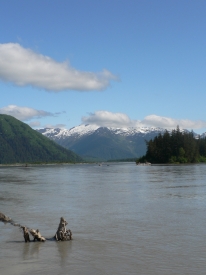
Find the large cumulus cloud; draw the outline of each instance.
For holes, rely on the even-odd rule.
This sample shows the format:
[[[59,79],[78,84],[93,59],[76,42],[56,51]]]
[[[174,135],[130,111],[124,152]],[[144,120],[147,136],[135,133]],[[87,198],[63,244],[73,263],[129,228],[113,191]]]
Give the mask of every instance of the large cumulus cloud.
[[[65,90],[91,91],[98,90],[103,90],[109,86],[111,81],[118,79],[112,73],[107,70],[98,73],[78,71],[70,66],[68,62],[59,63],[49,57],[36,53],[30,49],[27,49],[16,43],[8,43],[4,44],[0,44],[0,80],[13,83],[19,86],[24,86],[29,85],[51,91],[57,92]]]

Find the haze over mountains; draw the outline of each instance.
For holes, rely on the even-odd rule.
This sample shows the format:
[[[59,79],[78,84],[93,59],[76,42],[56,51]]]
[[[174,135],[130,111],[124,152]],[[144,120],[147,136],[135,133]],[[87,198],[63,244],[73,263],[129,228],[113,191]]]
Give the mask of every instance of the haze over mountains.
[[[87,160],[104,160],[116,160],[121,159],[136,158],[141,156],[146,153],[146,144],[145,140],[149,141],[149,140],[153,138],[160,133],[162,133],[166,130],[162,128],[151,128],[147,127],[137,128],[125,128],[103,127],[98,126],[94,125],[79,125],[81,126],[74,127],[70,129],[50,128],[39,129],[38,131],[55,142],[64,147],[71,150]]]

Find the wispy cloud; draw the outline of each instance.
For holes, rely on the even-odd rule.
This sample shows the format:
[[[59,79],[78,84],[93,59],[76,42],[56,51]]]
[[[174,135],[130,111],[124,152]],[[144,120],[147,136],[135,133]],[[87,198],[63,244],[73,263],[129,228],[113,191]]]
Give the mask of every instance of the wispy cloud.
[[[36,53],[30,49],[27,49],[16,43],[8,43],[4,44],[0,44],[0,80],[13,83],[19,86],[25,86],[29,85],[49,91],[59,92],[65,90],[90,91],[98,90],[97,91],[106,89],[110,84],[111,80],[117,80],[117,77],[107,70],[106,69],[98,73],[79,71],[71,67],[68,62],[59,63],[47,56]]]
[[[150,115],[146,116],[143,120],[134,120],[128,117],[126,114],[122,113],[114,113],[106,111],[97,111],[93,113],[92,113],[87,116],[82,117],[82,123],[87,124],[94,124],[99,126],[112,127],[117,127],[121,128],[128,127],[158,127],[168,129],[175,129],[178,124],[180,128],[185,129],[198,129],[205,128],[206,126],[206,121],[200,120],[177,119],[176,119],[154,115]]]
[[[52,113],[41,110],[36,110],[32,108],[26,107],[22,107],[14,105],[8,105],[8,106],[0,108],[0,114],[5,114],[10,115],[22,121],[25,121],[36,118],[41,118],[49,116],[55,116]]]

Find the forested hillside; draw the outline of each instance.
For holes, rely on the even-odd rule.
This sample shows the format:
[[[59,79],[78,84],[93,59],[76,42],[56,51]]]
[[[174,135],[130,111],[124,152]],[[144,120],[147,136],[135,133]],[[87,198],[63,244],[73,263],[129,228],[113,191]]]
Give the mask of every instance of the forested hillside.
[[[181,132],[178,126],[177,129],[172,131],[170,134],[167,130],[164,134],[160,134],[156,137],[150,141],[146,142],[147,146],[147,150],[146,155],[137,160],[137,162],[145,162],[145,161],[153,163],[189,163],[202,162],[206,162],[206,138],[195,138],[193,132],[185,132],[187,131]]]
[[[49,139],[43,136],[31,128],[26,124],[18,120],[11,116],[1,114],[0,117],[0,164],[20,163],[24,163],[29,162],[29,163],[42,162],[77,162],[82,160],[80,157],[71,151],[64,148],[58,145]]]

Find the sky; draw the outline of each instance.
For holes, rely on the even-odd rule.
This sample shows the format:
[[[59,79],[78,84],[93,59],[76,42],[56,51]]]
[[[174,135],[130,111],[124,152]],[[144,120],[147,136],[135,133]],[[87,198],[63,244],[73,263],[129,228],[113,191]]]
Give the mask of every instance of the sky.
[[[178,124],[180,128],[188,129],[200,134],[206,131],[206,13],[206,0],[78,0],[0,0],[0,113],[11,115],[35,129],[47,127],[59,127],[68,129],[83,124],[93,124],[101,126],[120,127],[160,127],[174,130]]]

